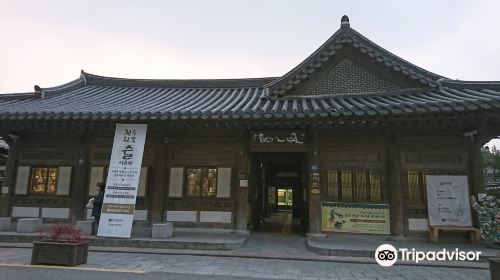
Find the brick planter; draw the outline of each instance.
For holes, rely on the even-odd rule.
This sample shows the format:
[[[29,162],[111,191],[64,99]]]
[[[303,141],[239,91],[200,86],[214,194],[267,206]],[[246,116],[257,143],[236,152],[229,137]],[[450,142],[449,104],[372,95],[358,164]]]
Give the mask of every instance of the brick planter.
[[[43,264],[56,265],[75,266],[80,264],[84,264],[87,262],[88,250],[88,243],[60,243],[56,242],[34,241],[33,246],[31,264]]]

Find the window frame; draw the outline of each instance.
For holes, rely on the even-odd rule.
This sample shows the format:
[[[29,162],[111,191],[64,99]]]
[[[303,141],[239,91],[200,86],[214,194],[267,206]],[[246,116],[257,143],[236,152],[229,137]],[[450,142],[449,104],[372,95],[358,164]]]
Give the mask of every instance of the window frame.
[[[387,203],[387,200],[385,194],[383,174],[383,170],[377,169],[355,168],[348,168],[334,167],[326,170],[325,178],[326,180],[326,195],[323,197],[328,200],[332,200],[332,198],[335,202],[356,203],[370,203],[374,204]],[[342,178],[343,172],[341,171],[348,171],[350,176],[351,192],[351,199],[348,201],[343,199],[343,193]],[[377,173],[379,177],[380,187],[380,200],[376,201],[372,201],[372,194],[371,173]],[[358,172],[362,173],[362,177],[365,177],[364,185],[365,199],[360,200],[357,194],[356,175]],[[329,172],[334,172],[336,181],[334,184],[336,185],[336,195],[332,195],[329,191]]]
[[[185,166],[184,168],[183,183],[183,195],[185,198],[192,199],[210,199],[217,198],[218,183],[218,173],[219,175],[218,167],[214,166]],[[188,185],[188,170],[190,169],[204,169],[208,170],[210,169],[214,169],[216,170],[215,177],[215,190],[213,195],[208,196],[204,196],[203,193],[203,188],[201,188],[198,194],[199,195],[191,195],[189,194]]]
[[[33,195],[47,195],[51,196],[53,195],[57,195],[58,186],[59,180],[60,166],[54,166],[50,165],[52,166],[31,166],[30,171],[30,178],[28,182],[29,186],[28,190],[28,194]],[[35,169],[40,169],[42,168],[47,170],[47,175],[45,179],[44,187],[44,191],[43,193],[39,192],[33,192],[33,185],[34,173]],[[48,181],[49,171],[49,169],[53,169],[51,168],[57,169],[57,176],[55,180],[55,190],[56,191],[47,193],[49,179]]]

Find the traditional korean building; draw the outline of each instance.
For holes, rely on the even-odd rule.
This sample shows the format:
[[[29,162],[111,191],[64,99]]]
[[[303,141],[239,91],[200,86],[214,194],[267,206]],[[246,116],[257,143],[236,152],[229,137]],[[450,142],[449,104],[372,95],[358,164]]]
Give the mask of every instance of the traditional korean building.
[[[72,221],[86,218],[87,213],[84,207],[96,184],[106,179],[116,122],[148,124],[148,129],[135,216],[135,220],[144,222],[173,221],[175,226],[216,227],[239,229],[257,229],[264,217],[279,209],[289,209],[309,233],[322,233],[322,203],[339,202],[348,205],[377,204],[389,208],[390,234],[403,236],[426,229],[427,210],[424,175],[467,175],[470,195],[484,192],[480,148],[497,133],[500,126],[500,82],[479,82],[452,80],[418,67],[377,45],[350,27],[349,19],[344,15],[339,30],[300,64],[281,77],[238,79],[163,80],[110,78],[82,72],[76,80],[53,88],[36,87],[33,93],[5,94],[0,96],[0,134],[9,144],[5,182],[0,201],[0,216],[25,217],[43,217],[47,220]]]

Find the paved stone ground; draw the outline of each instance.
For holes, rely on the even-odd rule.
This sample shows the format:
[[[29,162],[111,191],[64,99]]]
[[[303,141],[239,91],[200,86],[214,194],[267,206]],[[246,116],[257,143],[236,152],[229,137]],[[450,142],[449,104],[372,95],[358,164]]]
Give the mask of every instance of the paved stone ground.
[[[91,246],[131,247],[142,248],[187,249],[214,250],[232,250],[243,246],[249,235],[249,231],[237,231],[229,229],[207,229],[185,228],[174,228],[174,235],[167,239],[151,239],[151,227],[139,225],[133,227],[131,239],[125,239],[101,238],[94,235],[89,237]],[[15,231],[15,225],[12,225],[10,231],[0,231],[0,243],[30,243],[38,237],[40,233],[19,233]],[[43,231],[49,231],[51,226],[50,224],[43,224]]]
[[[283,222],[278,219],[276,227],[272,222],[266,224],[258,231],[253,232],[244,247],[229,251],[181,250],[137,248],[124,248],[92,247],[87,264],[78,267],[82,269],[97,270],[133,271],[144,272],[148,275],[162,274],[162,278],[170,279],[172,275],[185,275],[186,278],[195,279],[199,276],[215,279],[240,277],[240,279],[338,279],[403,279],[451,279],[455,280],[466,279],[489,279],[489,271],[486,263],[473,263],[455,264],[451,267],[397,265],[390,268],[384,268],[374,263],[373,258],[364,258],[332,257],[318,255],[306,249],[305,235],[300,231],[292,229],[293,224],[287,223],[283,226]],[[25,248],[31,244],[24,244],[2,243],[0,249],[0,269],[9,269],[13,266],[29,269],[34,269],[29,266],[31,254],[31,248]],[[357,247],[365,248],[364,244],[358,235],[357,238],[345,239],[340,244],[349,248]],[[281,215],[282,219],[290,215]],[[143,279],[156,279],[147,277]]]
[[[244,277],[273,279],[363,279],[367,280],[384,279],[396,280],[423,279],[449,279],[460,280],[489,279],[489,270],[485,269],[450,268],[419,266],[408,266],[398,265],[388,268],[384,268],[376,264],[346,263],[268,259],[180,255],[171,255],[126,253],[90,252],[87,264],[80,266],[81,268],[94,269],[138,270],[150,273],[158,273],[162,272],[195,275]],[[14,265],[26,265],[30,263],[31,249],[19,248],[0,248],[0,267],[7,264]]]

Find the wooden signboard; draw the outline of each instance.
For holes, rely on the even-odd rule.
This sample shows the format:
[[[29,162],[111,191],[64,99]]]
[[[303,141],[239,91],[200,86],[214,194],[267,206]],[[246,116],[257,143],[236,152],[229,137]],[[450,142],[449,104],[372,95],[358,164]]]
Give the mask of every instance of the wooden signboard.
[[[302,145],[306,144],[306,133],[301,130],[260,130],[258,131],[252,131],[250,134],[250,140],[252,145]]]

